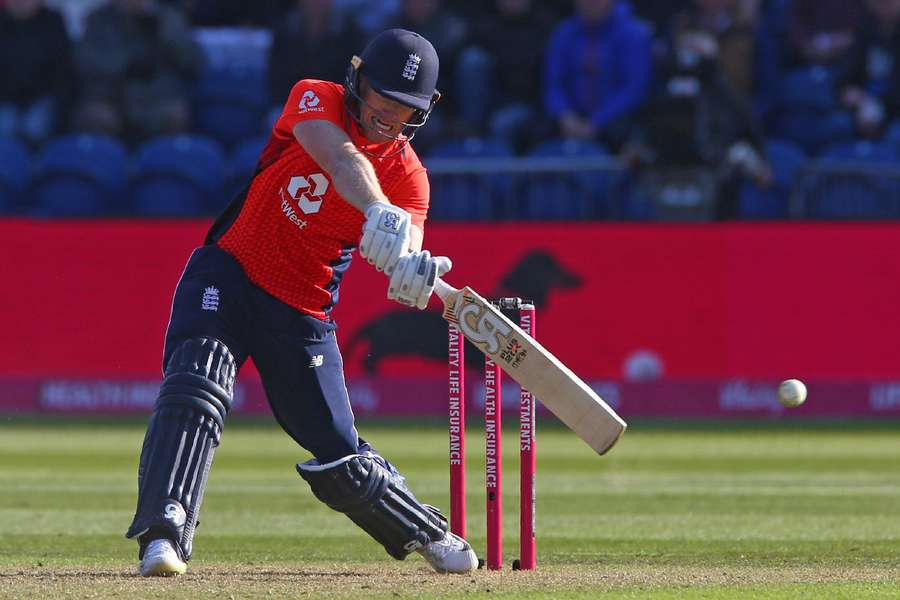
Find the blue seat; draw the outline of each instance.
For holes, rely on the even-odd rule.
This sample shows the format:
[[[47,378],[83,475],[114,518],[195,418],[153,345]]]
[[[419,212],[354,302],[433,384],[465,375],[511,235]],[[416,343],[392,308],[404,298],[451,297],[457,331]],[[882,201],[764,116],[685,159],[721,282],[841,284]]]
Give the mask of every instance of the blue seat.
[[[216,212],[226,205],[228,200],[221,192],[225,163],[223,153],[219,145],[206,137],[193,135],[178,135],[158,138],[147,142],[138,149],[135,157],[133,174],[130,184],[133,209],[136,214],[148,216],[195,216]]]
[[[818,153],[827,146],[852,140],[855,133],[855,127],[853,117],[847,112],[838,110],[824,113],[802,108],[785,111],[776,119],[774,130],[780,138],[786,139],[801,145],[806,152],[812,155]]]
[[[429,212],[430,218],[448,220],[488,220],[501,216],[509,186],[510,177],[506,175],[488,175],[444,174],[432,173],[430,177],[431,185],[431,200]],[[514,156],[512,149],[505,141],[479,138],[469,138],[464,140],[448,142],[434,148],[429,154],[425,162],[427,166],[430,159],[461,159],[475,161],[481,158],[506,158]]]
[[[31,193],[33,205],[29,212],[34,215],[52,217],[79,217],[121,213],[127,209],[124,194],[128,171],[128,154],[122,144],[113,138],[97,135],[70,135],[51,140],[43,148],[38,157]]]
[[[780,99],[783,107],[789,110],[803,109],[821,112],[828,112],[838,108],[837,96],[835,89],[835,73],[826,67],[816,66],[791,70],[783,75],[781,82]]]
[[[248,185],[255,172],[257,162],[270,136],[263,136],[243,141],[237,145],[228,160],[225,185],[225,195],[231,198]]]
[[[219,68],[206,70],[200,77],[195,88],[195,122],[197,131],[216,140],[229,149],[245,139],[259,135],[263,128],[268,102],[265,72],[260,70]]]
[[[807,163],[808,157],[799,145],[784,140],[769,140],[766,145],[766,155],[773,172],[773,185],[766,189],[761,189],[749,181],[742,182],[738,204],[738,216],[747,219],[779,219],[788,217],[790,197],[798,172]]]
[[[900,152],[900,119],[895,119],[887,126],[882,139],[886,143],[891,145]]]
[[[25,192],[30,181],[31,171],[31,165],[28,151],[22,143],[12,139],[0,138],[0,214],[11,214],[19,211],[24,200]]]
[[[520,217],[528,219],[588,219],[608,216],[610,212],[610,189],[613,176],[608,173],[592,171],[588,172],[551,173],[529,175],[518,180],[513,200],[518,203]],[[529,156],[536,158],[602,157],[608,155],[606,149],[597,144],[574,140],[554,139],[543,142],[530,151]]]
[[[866,163],[878,162],[891,163],[896,163],[900,154],[894,145],[885,141],[856,140],[849,142],[837,143],[826,148],[821,154],[821,158],[826,161],[860,161]]]
[[[819,168],[806,184],[804,190],[807,215],[812,218],[831,219],[897,217],[900,209],[899,191],[896,178],[871,173],[872,164],[900,165],[900,156],[897,149],[889,142],[874,142],[866,140],[858,140],[853,142],[834,145],[824,151],[818,164]],[[865,168],[854,171],[854,164]]]

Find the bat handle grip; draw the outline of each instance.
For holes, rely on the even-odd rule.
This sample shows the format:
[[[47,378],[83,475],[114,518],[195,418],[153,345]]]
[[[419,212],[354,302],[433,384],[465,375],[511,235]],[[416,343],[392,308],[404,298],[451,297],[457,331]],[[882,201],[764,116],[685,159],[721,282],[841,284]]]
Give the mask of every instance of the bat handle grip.
[[[442,301],[446,302],[451,294],[458,291],[456,288],[454,288],[439,278],[436,278],[435,283],[434,291]]]

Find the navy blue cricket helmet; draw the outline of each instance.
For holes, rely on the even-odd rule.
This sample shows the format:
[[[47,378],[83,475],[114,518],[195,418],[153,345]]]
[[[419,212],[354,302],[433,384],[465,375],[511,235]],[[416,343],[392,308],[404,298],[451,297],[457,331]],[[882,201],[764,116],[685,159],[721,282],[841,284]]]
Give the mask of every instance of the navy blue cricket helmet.
[[[361,96],[359,77],[362,73],[368,83],[377,93],[416,110],[411,121],[402,123],[401,133],[397,137],[385,135],[388,139],[409,141],[426,121],[441,95],[436,88],[439,70],[439,59],[433,45],[424,37],[414,32],[402,29],[390,29],[382,32],[369,42],[360,56],[353,56],[344,84],[345,88],[344,97],[349,114],[359,123],[360,106],[364,101]]]

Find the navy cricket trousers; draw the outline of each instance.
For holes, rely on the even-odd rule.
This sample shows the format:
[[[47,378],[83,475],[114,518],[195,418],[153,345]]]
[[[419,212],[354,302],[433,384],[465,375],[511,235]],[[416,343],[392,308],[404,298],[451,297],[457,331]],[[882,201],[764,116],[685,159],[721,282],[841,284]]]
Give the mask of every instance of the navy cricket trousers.
[[[324,463],[358,452],[360,444],[345,384],[342,361],[335,335],[335,325],[301,313],[262,290],[250,281],[239,264],[231,255],[214,245],[207,245],[194,250],[177,287],[165,340],[164,369],[173,352],[183,340],[198,336],[215,338],[223,342],[233,354],[238,368],[251,356],[258,369],[269,403],[279,424],[299,444]]]

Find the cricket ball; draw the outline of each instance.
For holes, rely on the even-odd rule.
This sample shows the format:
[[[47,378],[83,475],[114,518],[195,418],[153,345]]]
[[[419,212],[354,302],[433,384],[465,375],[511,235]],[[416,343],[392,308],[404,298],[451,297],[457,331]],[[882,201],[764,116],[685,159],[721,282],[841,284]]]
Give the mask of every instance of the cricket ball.
[[[789,379],[784,381],[779,385],[778,392],[778,398],[781,404],[786,407],[791,408],[799,406],[807,399],[807,389],[804,383],[797,379]]]

